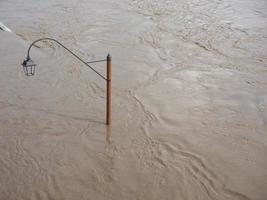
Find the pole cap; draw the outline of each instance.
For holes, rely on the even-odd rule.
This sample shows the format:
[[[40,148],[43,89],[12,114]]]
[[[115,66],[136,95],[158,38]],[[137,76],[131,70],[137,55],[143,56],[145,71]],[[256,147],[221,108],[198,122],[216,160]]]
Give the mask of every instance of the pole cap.
[[[111,59],[111,57],[109,53],[107,56],[107,60],[110,61]]]

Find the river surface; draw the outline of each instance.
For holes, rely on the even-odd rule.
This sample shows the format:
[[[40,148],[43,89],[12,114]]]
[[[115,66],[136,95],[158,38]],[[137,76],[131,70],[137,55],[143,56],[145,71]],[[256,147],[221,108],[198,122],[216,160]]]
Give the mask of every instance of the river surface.
[[[24,0],[0,0],[0,21],[13,31],[11,32],[0,31],[0,200],[90,200],[175,200],[267,200],[267,0],[100,0]],[[26,55],[27,48],[32,41],[43,37],[51,37],[57,39],[85,60],[105,59],[109,52],[112,58],[112,127],[105,126],[105,81],[57,45],[48,41],[40,42],[33,47],[31,57],[37,64],[35,76],[29,77],[24,76],[21,64]],[[91,65],[105,76],[105,62]]]

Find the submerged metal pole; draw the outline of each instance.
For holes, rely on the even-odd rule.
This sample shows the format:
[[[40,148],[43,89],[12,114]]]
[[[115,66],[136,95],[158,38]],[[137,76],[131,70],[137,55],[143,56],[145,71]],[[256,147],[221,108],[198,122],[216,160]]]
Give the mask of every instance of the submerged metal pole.
[[[111,64],[112,66],[111,61],[111,57],[109,53],[107,56],[107,72],[106,77],[107,75],[106,80],[107,85],[106,88],[107,86],[106,95],[106,124],[109,125],[111,124]]]

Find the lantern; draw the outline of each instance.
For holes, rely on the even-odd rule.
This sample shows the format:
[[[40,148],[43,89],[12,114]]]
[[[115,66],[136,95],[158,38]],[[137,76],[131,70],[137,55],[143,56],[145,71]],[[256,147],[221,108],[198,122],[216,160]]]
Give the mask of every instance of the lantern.
[[[36,64],[29,58],[25,59],[27,60],[24,60],[22,64],[25,75],[29,76],[33,76],[35,72],[35,68]]]

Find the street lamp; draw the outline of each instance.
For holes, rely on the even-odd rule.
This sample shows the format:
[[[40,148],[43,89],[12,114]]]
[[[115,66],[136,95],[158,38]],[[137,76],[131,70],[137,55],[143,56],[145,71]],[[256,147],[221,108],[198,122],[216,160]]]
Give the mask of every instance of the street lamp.
[[[25,59],[27,60],[24,60],[22,64],[25,75],[29,76],[33,76],[35,72],[35,68],[36,64],[29,58]]]
[[[94,61],[87,62],[83,60],[78,56],[58,41],[52,38],[41,38],[32,42],[28,49],[26,59],[22,62],[23,70],[26,76],[33,76],[35,73],[35,69],[36,65],[30,57],[30,50],[33,45],[38,42],[44,40],[48,40],[56,42],[58,44],[66,50],[81,62],[91,69],[92,70],[99,76],[104,80],[106,81],[106,123],[107,125],[111,125],[111,57],[109,53],[106,58],[106,59]],[[103,62],[106,61],[106,77],[105,77],[88,64],[99,62]]]

